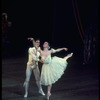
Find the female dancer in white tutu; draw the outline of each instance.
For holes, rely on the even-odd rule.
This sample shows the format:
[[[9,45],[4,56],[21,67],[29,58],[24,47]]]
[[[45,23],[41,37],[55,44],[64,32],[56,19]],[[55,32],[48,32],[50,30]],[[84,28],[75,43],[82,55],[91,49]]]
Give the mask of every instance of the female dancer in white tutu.
[[[63,75],[65,70],[67,66],[67,61],[66,60],[74,54],[72,53],[67,55],[66,57],[62,58],[56,57],[56,56],[51,58],[51,54],[57,52],[61,51],[62,50],[68,51],[67,50],[67,48],[62,48],[54,50],[54,49],[49,50],[50,46],[49,48],[49,43],[48,42],[44,42],[43,47],[44,48],[42,52],[42,50],[40,51],[41,57],[41,59],[43,62],[42,70],[41,75],[41,84],[47,86],[48,86],[47,93],[47,100],[49,100],[49,98],[51,94],[50,90],[51,91],[52,84],[53,84]]]
[[[74,53],[68,54],[66,57],[62,58],[58,57],[54,56],[56,57],[51,57],[51,54],[54,53],[64,50],[66,51],[69,49],[65,48],[61,48],[57,49],[56,50],[52,49],[49,50],[50,46],[49,48],[49,44],[48,42],[44,42],[43,46],[43,50],[41,50],[39,51],[41,56],[41,59],[43,63],[41,73],[41,78],[40,80],[42,85],[48,86],[47,89],[47,100],[49,100],[49,98],[51,95],[51,90],[52,84],[54,84],[60,77],[61,79],[62,74],[63,75],[68,63],[67,62],[66,60],[72,56],[73,54]],[[34,40],[33,38],[33,42],[35,42]]]

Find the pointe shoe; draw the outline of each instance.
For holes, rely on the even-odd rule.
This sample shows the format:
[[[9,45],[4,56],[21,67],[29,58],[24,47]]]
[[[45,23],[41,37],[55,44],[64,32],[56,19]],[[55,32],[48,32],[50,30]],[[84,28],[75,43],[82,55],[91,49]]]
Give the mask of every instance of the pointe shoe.
[[[49,100],[49,98],[51,95],[51,93],[47,93],[47,100]]]
[[[41,88],[39,91],[40,95],[41,93],[44,97],[45,95],[45,94]]]
[[[73,53],[68,54],[66,57],[63,58],[67,60],[68,58],[72,57]]]
[[[28,94],[29,93],[25,93],[24,98],[27,98]]]
[[[72,53],[68,54],[68,56],[70,57],[74,54]]]

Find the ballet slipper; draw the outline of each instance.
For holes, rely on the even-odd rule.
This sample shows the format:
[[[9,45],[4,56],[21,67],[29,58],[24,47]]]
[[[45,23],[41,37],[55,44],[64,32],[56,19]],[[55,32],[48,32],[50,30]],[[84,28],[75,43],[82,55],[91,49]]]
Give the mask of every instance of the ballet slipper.
[[[29,93],[25,93],[24,98],[27,98],[28,94]]]
[[[24,82],[23,87],[25,87],[25,91],[24,98],[27,98],[28,94],[28,83]]]
[[[41,88],[39,91],[40,95],[41,93],[44,97],[45,95],[45,94]]]

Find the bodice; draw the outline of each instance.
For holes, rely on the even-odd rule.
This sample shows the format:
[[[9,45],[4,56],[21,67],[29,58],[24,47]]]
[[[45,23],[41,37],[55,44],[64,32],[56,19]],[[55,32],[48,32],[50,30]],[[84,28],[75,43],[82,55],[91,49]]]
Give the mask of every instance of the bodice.
[[[42,56],[41,59],[45,64],[49,64],[51,61],[51,55],[49,55],[46,57]]]

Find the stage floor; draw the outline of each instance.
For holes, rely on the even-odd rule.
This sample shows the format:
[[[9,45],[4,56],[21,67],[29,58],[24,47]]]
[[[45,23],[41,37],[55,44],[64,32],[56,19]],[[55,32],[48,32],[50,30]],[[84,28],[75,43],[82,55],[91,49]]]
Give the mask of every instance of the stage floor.
[[[70,58],[68,61],[68,63],[69,63],[64,75],[54,84],[53,85],[51,92],[52,94],[50,98],[50,100],[99,100],[99,81],[98,68],[95,64],[95,66],[90,65],[84,66],[83,65],[78,62],[80,62],[79,59]],[[18,57],[16,58],[2,59],[2,100],[46,100],[46,96],[43,96],[38,93],[38,89],[36,85],[35,80],[33,73],[32,73],[30,81],[29,92],[29,94],[27,98],[25,98],[23,97],[24,93],[24,89],[23,85],[25,78],[25,72],[26,68],[27,58],[23,57]],[[46,94],[47,87],[45,86],[43,86],[43,89]],[[40,66],[40,72],[41,70],[41,64],[39,64]]]

